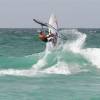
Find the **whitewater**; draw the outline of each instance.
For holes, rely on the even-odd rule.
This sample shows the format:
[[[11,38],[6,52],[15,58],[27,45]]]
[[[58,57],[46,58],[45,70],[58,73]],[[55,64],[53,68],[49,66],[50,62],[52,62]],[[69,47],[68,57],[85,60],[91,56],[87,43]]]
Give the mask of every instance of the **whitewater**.
[[[38,76],[38,74],[62,74],[66,75],[73,74],[77,74],[81,72],[86,72],[91,71],[91,68],[88,67],[91,66],[95,68],[100,68],[100,61],[99,63],[100,55],[100,49],[98,48],[85,48],[84,46],[86,41],[87,35],[84,33],[80,32],[76,29],[67,29],[69,30],[63,29],[65,30],[61,30],[59,33],[63,34],[64,38],[66,38],[66,40],[64,39],[63,41],[63,37],[61,38],[59,38],[59,42],[56,47],[52,50],[50,48],[50,44],[47,43],[45,48],[44,51],[40,52],[41,53],[32,54],[33,58],[34,57],[35,60],[35,58],[34,56],[37,55],[38,58],[35,64],[32,65],[31,68],[23,69],[14,69],[12,65],[12,68],[4,69],[0,69],[0,73],[1,77],[3,75],[23,76],[30,76],[30,77],[34,76]],[[30,56],[32,55],[28,55],[28,56],[24,57],[26,58]]]
[[[59,37],[58,42],[56,47],[54,48],[48,43],[41,42],[38,37],[38,34],[37,34],[40,29],[39,28],[25,29],[27,28],[17,29],[10,29],[2,28],[4,29],[0,29],[0,100],[100,100],[100,60],[99,62],[100,56],[100,29],[60,29],[59,32]]]

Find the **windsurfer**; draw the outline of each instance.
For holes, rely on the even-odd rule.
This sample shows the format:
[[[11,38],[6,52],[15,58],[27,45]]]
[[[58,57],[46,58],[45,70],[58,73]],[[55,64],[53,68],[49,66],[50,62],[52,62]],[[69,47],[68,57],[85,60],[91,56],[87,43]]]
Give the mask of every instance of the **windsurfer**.
[[[55,35],[51,33],[47,35],[43,32],[42,31],[39,33],[39,37],[42,41],[47,42],[54,41]]]

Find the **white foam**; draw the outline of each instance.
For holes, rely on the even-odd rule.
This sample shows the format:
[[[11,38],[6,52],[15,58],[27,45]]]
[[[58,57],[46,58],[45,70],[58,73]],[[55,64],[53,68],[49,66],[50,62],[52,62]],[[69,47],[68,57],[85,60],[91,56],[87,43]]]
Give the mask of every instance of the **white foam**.
[[[81,54],[89,61],[98,68],[100,68],[100,49],[98,48],[89,48],[81,50],[80,54]]]
[[[75,53],[79,53],[80,52],[80,50],[83,46],[86,39],[86,34],[83,34],[84,33],[78,32],[77,30],[74,30],[74,35],[77,35],[77,39],[72,41],[72,42],[71,41],[70,42],[67,42],[64,44],[63,49],[64,51],[69,50]],[[73,32],[73,31],[72,32]],[[72,33],[73,34],[73,33]]]
[[[76,74],[81,72],[85,72],[89,71],[85,69],[81,69],[79,65],[75,64],[68,64],[65,62],[61,62],[59,61],[58,63],[53,66],[43,70],[42,72],[44,73],[51,74],[61,74],[65,75]]]
[[[53,65],[48,68],[47,69],[48,65],[47,58],[48,60],[48,55],[50,55],[57,50],[59,50],[56,52],[61,52],[62,54],[64,50],[64,53],[69,50],[70,51],[74,53],[78,53],[85,57],[90,63],[91,61],[91,64],[97,66],[95,67],[100,68],[100,49],[98,48],[88,48],[84,49],[82,48],[84,45],[86,38],[86,34],[79,32],[77,30],[73,30],[69,32],[71,33],[69,34],[76,35],[77,38],[74,40],[70,40],[72,41],[68,40],[67,42],[59,44],[61,45],[59,46],[58,47],[58,48],[50,50],[52,48],[51,44],[49,44],[47,43],[46,49],[40,58],[37,62],[37,63],[33,65],[31,69],[24,70],[26,69],[20,70],[12,69],[0,70],[0,75],[7,75],[24,76],[33,76],[39,74],[62,74],[67,75],[77,73],[84,71],[87,71],[85,70],[80,68],[80,65],[76,64],[68,64],[68,63],[63,61],[57,60],[56,64]],[[60,58],[60,55],[54,55],[58,57],[55,58]]]
[[[71,51],[73,51],[75,53],[79,53],[81,48],[82,48],[83,45],[85,40],[86,36],[84,33],[81,37],[80,35],[80,38],[75,41],[76,42],[71,43],[70,47]]]
[[[67,64],[63,62],[58,62],[57,64],[53,66],[42,71],[43,73],[54,74],[62,74],[66,75],[71,74],[70,70],[68,68]]]
[[[68,65],[67,62],[62,62],[58,60],[55,65],[52,66],[43,70],[40,69],[47,66],[47,58],[48,54],[52,53],[50,54],[52,54],[53,50],[56,50],[54,49],[51,50],[52,47],[50,46],[52,45],[47,43],[45,53],[43,57],[41,58],[40,59],[36,64],[32,66],[33,70],[35,67],[35,71],[37,68],[37,70],[42,72],[42,73],[57,74],[63,74],[67,75],[73,73],[81,72],[81,70],[79,66],[80,65],[75,64],[71,65]],[[86,37],[86,35],[82,33],[77,31],[78,30],[72,30],[71,29],[70,34],[74,35],[73,34],[77,36],[76,40],[71,41],[69,42],[71,43],[67,42],[64,44],[59,44],[63,46],[57,46],[59,47],[58,48],[61,47],[61,48],[63,47],[63,50],[59,49],[58,50],[61,50],[61,52],[68,50],[69,50],[75,53],[80,53],[82,47],[83,47]],[[58,56],[59,59],[59,55],[55,55]],[[57,47],[56,49],[57,50]]]
[[[74,53],[78,53],[82,55],[90,62],[92,63],[90,64],[97,66],[95,67],[100,68],[100,48],[89,48],[83,49],[82,47],[84,46],[86,38],[86,34],[84,33],[79,32],[76,30],[72,30],[72,34],[75,33],[73,34],[77,35],[77,39],[73,41],[67,42],[64,44],[63,49],[63,50],[67,51],[65,50],[69,50],[73,52]]]
[[[3,76],[1,75],[6,75],[19,76],[28,76],[26,77],[31,76],[37,75],[37,71],[29,69],[30,70],[22,70],[10,69],[6,69],[4,70],[0,70],[0,75]]]
[[[33,69],[38,70],[46,66],[47,66],[47,56],[52,52],[47,50],[47,48],[44,53],[43,57],[40,58],[37,63],[32,66]]]
[[[63,49],[64,50],[69,50],[73,52],[74,53],[78,53],[82,55],[90,62],[92,63],[90,64],[97,66],[95,67],[100,68],[100,49],[98,48],[89,48],[83,49],[82,47],[84,46],[86,38],[86,34],[84,33],[78,32],[77,30],[73,30],[72,33],[75,33],[73,34],[77,35],[77,39],[71,42],[71,41],[67,43],[64,44]]]
[[[38,70],[45,66],[46,66],[47,63],[46,62],[44,58],[43,59],[41,58],[37,63],[32,66],[33,69]]]

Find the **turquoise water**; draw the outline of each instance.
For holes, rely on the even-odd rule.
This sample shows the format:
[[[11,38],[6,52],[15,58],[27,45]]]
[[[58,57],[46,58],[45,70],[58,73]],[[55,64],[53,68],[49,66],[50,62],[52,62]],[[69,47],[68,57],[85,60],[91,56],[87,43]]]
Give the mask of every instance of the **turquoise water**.
[[[58,45],[54,49],[50,50],[50,46],[52,46],[48,43],[46,44],[42,42],[38,39],[38,37],[37,33],[39,29],[0,29],[0,100],[100,100],[100,60],[99,62],[100,56],[100,29],[63,29],[59,31],[60,36]]]

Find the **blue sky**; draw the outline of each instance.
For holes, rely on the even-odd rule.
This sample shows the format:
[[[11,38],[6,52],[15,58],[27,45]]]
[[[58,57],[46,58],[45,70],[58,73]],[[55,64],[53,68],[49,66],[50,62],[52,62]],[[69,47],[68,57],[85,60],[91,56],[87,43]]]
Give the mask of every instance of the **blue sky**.
[[[17,28],[15,27],[20,28],[26,27],[28,28],[35,27],[39,27],[39,26],[31,20],[34,18],[36,18],[42,20],[48,23],[49,17],[52,13],[56,15],[57,19],[58,19],[59,27],[73,28],[82,27],[91,27],[100,28],[100,0],[0,0],[0,27]]]

